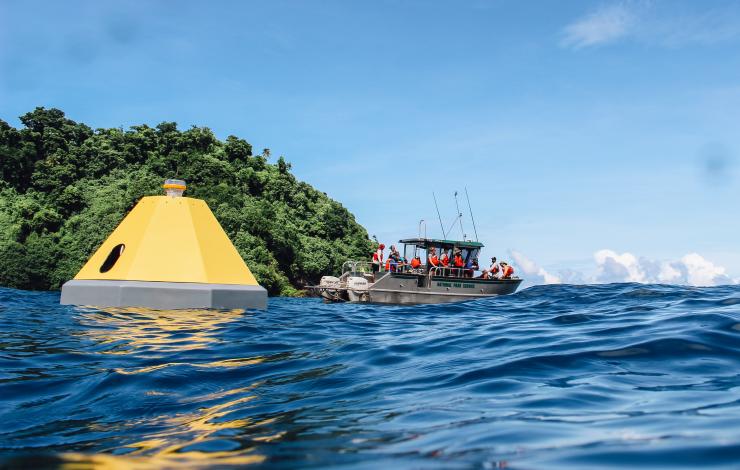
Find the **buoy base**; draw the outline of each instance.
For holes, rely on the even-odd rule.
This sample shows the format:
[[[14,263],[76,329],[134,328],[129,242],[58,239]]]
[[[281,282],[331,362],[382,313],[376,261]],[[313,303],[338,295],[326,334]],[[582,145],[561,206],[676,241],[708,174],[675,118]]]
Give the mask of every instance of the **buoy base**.
[[[265,309],[267,304],[267,292],[263,287],[256,285],[241,285],[167,282],[133,281],[85,280],[70,280],[62,286],[60,303],[66,305],[80,305],[102,307],[144,307],[163,310],[197,308],[236,309]]]

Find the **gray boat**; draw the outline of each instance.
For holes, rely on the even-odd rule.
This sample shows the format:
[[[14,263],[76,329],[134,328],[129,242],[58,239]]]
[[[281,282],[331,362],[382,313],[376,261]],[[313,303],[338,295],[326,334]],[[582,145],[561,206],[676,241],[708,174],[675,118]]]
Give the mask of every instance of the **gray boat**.
[[[375,273],[371,262],[365,261],[348,261],[344,263],[340,277],[323,276],[319,285],[309,287],[330,302],[360,302],[394,304],[432,304],[464,301],[514,293],[523,280],[516,277],[505,279],[492,278],[488,279],[476,275],[471,266],[473,260],[477,259],[483,244],[479,242],[421,238],[399,240],[404,248],[404,260],[410,260],[417,256],[422,259],[427,259],[426,253],[433,247],[437,253],[460,251],[467,267],[442,267],[422,265],[414,268],[404,262],[386,267],[382,266]]]

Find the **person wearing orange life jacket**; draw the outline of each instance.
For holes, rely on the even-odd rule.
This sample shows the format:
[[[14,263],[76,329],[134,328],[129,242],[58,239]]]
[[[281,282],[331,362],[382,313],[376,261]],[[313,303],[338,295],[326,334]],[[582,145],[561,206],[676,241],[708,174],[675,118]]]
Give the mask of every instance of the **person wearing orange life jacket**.
[[[486,279],[497,279],[500,269],[496,257],[491,257],[491,265],[488,270],[484,270],[480,277]]]
[[[502,279],[510,279],[514,273],[514,269],[510,265],[505,262],[501,262],[502,272]]]
[[[452,273],[448,269],[444,269],[449,267],[450,262],[449,257],[447,250],[443,249],[441,255],[439,259],[439,264],[440,268],[439,273],[443,276],[448,276]]]
[[[418,269],[421,265],[421,261],[419,256],[416,256],[411,260],[410,265],[412,269]]]
[[[458,253],[454,255],[453,261],[453,265],[458,268],[462,268],[465,264],[462,256],[461,253]]]
[[[383,261],[383,250],[385,249],[385,245],[381,243],[378,247],[377,251],[372,255],[372,272],[379,272]]]
[[[462,270],[462,269],[465,265],[464,259],[463,259],[461,251],[458,249],[456,249],[453,258],[453,266],[458,269],[456,269],[457,276],[461,276],[463,271]]]
[[[496,257],[492,257],[492,263],[490,269],[490,273],[489,273],[492,278],[498,278],[500,273],[500,266],[497,262]]]
[[[427,264],[427,269],[430,270],[434,267],[439,267],[440,263],[436,253],[436,249],[434,247],[430,247],[428,251]]]

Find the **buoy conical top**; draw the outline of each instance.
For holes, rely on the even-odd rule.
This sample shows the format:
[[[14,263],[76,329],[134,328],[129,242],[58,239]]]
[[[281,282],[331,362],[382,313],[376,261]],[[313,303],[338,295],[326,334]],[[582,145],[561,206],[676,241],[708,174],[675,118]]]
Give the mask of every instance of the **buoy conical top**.
[[[143,197],[139,202],[85,264],[72,281],[67,282],[62,288],[61,304],[106,306],[140,306],[162,309],[189,308],[264,308],[266,304],[266,290],[261,287],[204,201],[181,196],[187,185],[182,180],[166,180],[164,187],[167,195]]]

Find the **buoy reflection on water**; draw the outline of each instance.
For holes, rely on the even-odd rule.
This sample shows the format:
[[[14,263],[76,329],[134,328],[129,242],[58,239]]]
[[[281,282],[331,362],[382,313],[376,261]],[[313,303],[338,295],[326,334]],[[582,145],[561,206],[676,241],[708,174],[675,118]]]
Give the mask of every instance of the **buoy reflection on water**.
[[[116,382],[122,393],[133,394],[129,403],[144,402],[149,409],[134,421],[107,423],[121,433],[132,432],[140,437],[122,445],[120,441],[113,445],[103,447],[97,455],[71,452],[62,453],[53,458],[63,467],[77,468],[81,465],[99,468],[153,468],[201,465],[206,461],[227,465],[243,465],[263,462],[265,457],[254,452],[254,448],[244,447],[228,440],[228,436],[238,433],[252,434],[257,442],[268,442],[279,438],[282,433],[273,434],[260,432],[261,427],[275,419],[260,420],[246,418],[229,419],[229,415],[238,407],[256,398],[254,391],[259,382],[244,387],[218,389],[208,393],[194,395],[186,392],[187,388],[174,386],[182,373],[196,381],[199,369],[239,369],[263,362],[266,357],[259,355],[211,360],[211,354],[199,355],[223,340],[218,336],[227,324],[253,314],[242,310],[218,310],[199,309],[167,311],[128,307],[102,309],[78,308],[75,318],[80,327],[74,334],[91,342],[88,350],[100,355],[125,357],[119,366],[105,370],[97,369],[97,363],[89,364],[90,372],[103,373],[104,379],[93,388],[109,387]],[[149,384],[143,388],[125,385],[125,376],[144,376]],[[155,402],[167,402],[169,408],[181,406],[184,411],[157,413]],[[87,430],[110,435],[110,428],[99,423],[86,423]],[[105,393],[96,399],[97,406],[111,398]],[[126,412],[120,404],[111,406],[111,411]],[[159,376],[158,380],[150,381],[153,373]],[[177,361],[167,361],[171,357],[177,357]]]

